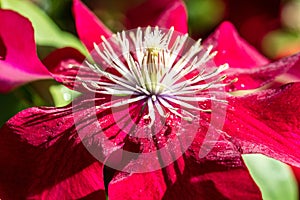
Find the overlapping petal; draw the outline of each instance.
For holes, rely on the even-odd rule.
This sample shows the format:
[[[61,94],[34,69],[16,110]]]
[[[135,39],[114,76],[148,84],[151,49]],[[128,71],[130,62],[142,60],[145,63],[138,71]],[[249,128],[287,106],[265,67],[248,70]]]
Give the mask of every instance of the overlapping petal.
[[[201,126],[191,146],[186,152],[184,157],[162,170],[144,174],[127,174],[121,173],[114,177],[109,185],[110,196],[112,199],[126,196],[132,190],[138,191],[132,197],[138,197],[143,194],[156,190],[150,197],[173,199],[186,192],[191,194],[191,198],[198,195],[203,197],[236,199],[241,198],[260,198],[260,193],[251,179],[241,159],[241,153],[262,153],[282,161],[296,166],[300,165],[299,150],[299,118],[297,110],[300,108],[298,99],[300,88],[300,84],[291,84],[276,90],[270,90],[256,94],[249,95],[245,97],[230,97],[223,130],[215,130],[216,135],[215,140],[205,140],[210,123],[210,114],[202,115]],[[75,111],[75,115],[81,119],[79,127],[74,125],[74,115],[69,107],[60,109],[42,108],[33,108],[20,113],[9,121],[1,130],[1,159],[2,187],[9,192],[8,188],[18,189],[20,183],[24,186],[19,194],[37,197],[41,196],[54,198],[58,195],[65,195],[70,198],[88,195],[95,190],[103,189],[103,183],[96,182],[101,178],[101,167],[87,151],[76,134],[78,128],[82,127],[82,131],[90,135],[101,134],[115,142],[124,143],[131,141],[125,135],[120,132],[120,125],[112,115],[111,111],[100,110],[97,114],[102,131],[96,128],[98,123],[92,117],[93,108],[88,109],[84,106]],[[212,145],[203,158],[199,154],[203,149],[203,141],[205,141],[205,149]],[[189,136],[189,132],[183,132],[181,139]],[[69,193],[74,186],[79,193]],[[79,181],[88,180],[82,186]],[[59,193],[61,188],[65,188],[64,193]],[[21,170],[17,173],[19,165],[23,166]],[[154,181],[138,182],[145,179]],[[15,193],[6,193],[5,195],[16,195]],[[43,179],[38,178],[43,172]],[[108,147],[102,144],[101,148]],[[125,186],[126,190],[119,189]],[[134,180],[138,185],[132,184]],[[117,137],[112,133],[118,133]],[[235,179],[229,179],[232,175]],[[103,105],[103,101],[98,103]],[[81,100],[77,102],[85,102]]]
[[[140,27],[148,26],[150,25],[155,26],[159,26],[163,28],[169,28],[172,26],[174,26],[176,30],[183,33],[187,33],[187,18],[186,9],[184,4],[181,0],[171,1],[167,0],[162,2],[160,1],[147,1],[135,8],[130,9],[127,14],[127,19],[126,24],[129,29]],[[94,48],[93,43],[99,44],[102,40],[100,36],[109,37],[112,35],[111,31],[79,0],[73,0],[73,10],[75,18],[77,32],[81,40],[91,52]]]
[[[296,82],[300,81],[300,66],[298,65],[296,65],[294,66],[287,71],[288,72],[284,74],[284,80],[285,78],[284,82],[291,81],[295,82],[298,81]]]
[[[300,117],[299,113],[300,105],[299,97],[300,91],[300,83],[293,83],[291,84],[285,85],[280,88],[267,90],[253,94],[241,97],[232,97],[228,98],[228,107],[226,111],[226,119],[222,131],[216,130],[212,133],[214,133],[225,138],[232,143],[232,145],[242,153],[260,153],[271,157],[286,163],[296,166],[300,166],[300,158],[298,153],[300,146],[299,140],[300,134]],[[208,127],[206,121],[211,117],[203,115],[203,122],[202,127]],[[206,133],[206,129],[204,129],[204,134]]]
[[[181,0],[162,0],[164,1],[156,0],[147,0],[138,6],[129,10],[126,15],[127,19],[125,24],[128,29],[132,29],[138,27],[138,26],[142,27],[151,26],[158,26],[164,28],[170,28],[172,25],[178,31],[183,33],[187,33],[188,29],[187,24],[187,15],[186,8],[184,4]]]
[[[234,115],[235,118],[239,116],[244,120],[232,121],[229,129],[229,123],[227,130],[234,130],[230,135],[233,137],[241,139],[243,147],[242,148],[244,153],[261,153],[279,160],[299,167],[299,155],[298,153],[300,145],[299,141],[300,129],[299,125],[300,119],[299,111],[300,107],[299,97],[300,91],[300,83],[294,83],[283,86],[276,90],[265,91],[260,93],[243,97],[232,102],[235,106],[234,110],[229,109],[228,114]],[[246,107],[245,111],[241,106]],[[253,143],[249,147],[247,144]]]
[[[74,0],[73,3],[73,11],[75,19],[76,26],[77,32],[79,36],[80,39],[90,52],[94,49],[93,43],[100,44],[98,43],[102,42],[101,36],[103,35],[105,37],[110,37],[112,33],[111,32],[90,10],[79,0]]]
[[[233,68],[252,68],[263,65],[268,64],[269,60],[263,56],[253,47],[240,37],[237,31],[234,27],[230,22],[223,22],[216,30],[213,34],[206,39],[204,43],[206,45],[213,45],[215,50],[219,52],[214,59],[217,65],[227,63]]]
[[[261,87],[270,82],[274,80],[277,76],[289,73],[290,69],[300,68],[300,53],[287,57],[281,59],[267,64],[262,66],[258,66],[254,68],[246,69],[241,69],[233,68],[229,69],[227,73],[228,77],[228,80],[233,80],[237,77],[237,81],[234,82],[227,88],[231,91],[240,90],[255,89]],[[288,82],[292,81],[294,79],[290,79]]]
[[[213,45],[214,50],[218,52],[214,59],[215,63],[218,65],[228,63],[230,68],[226,73],[228,77],[227,81],[233,80],[237,78],[237,81],[234,81],[228,88],[229,91],[253,89],[258,88],[272,81],[277,76],[283,74],[290,70],[288,69],[294,70],[300,68],[299,56],[300,54],[296,54],[292,56],[280,59],[280,60],[273,62],[270,61],[262,55],[253,47],[242,38],[239,35],[237,31],[234,27],[230,22],[223,22],[215,31],[214,33],[207,38],[204,42],[205,46],[209,45]]]
[[[209,197],[208,199],[217,199],[221,198],[236,199],[244,198],[255,199],[260,199],[259,193],[251,192],[246,189],[253,188],[246,185],[252,182],[243,176],[243,171],[236,170],[244,164],[239,158],[240,155],[246,153],[261,153],[282,161],[299,167],[300,162],[299,151],[299,143],[300,131],[299,124],[300,116],[298,111],[300,107],[298,96],[300,92],[300,83],[286,85],[276,90],[270,90],[242,97],[229,97],[225,123],[222,130],[218,129],[206,135],[211,127],[210,121],[211,115],[202,115],[201,128],[189,150],[186,153],[187,158],[194,158],[193,163],[186,159],[184,163],[186,168],[197,165],[197,161],[202,164],[196,168],[197,174],[208,163],[213,164],[203,170],[207,170],[203,176],[208,177],[212,176],[212,184],[205,191],[199,199],[206,199],[205,197]],[[180,180],[177,187],[170,190],[171,199],[175,199],[185,192],[190,193],[195,192],[191,198],[195,197],[197,192],[201,194],[201,190],[205,188],[205,185],[191,191],[187,191],[191,188],[200,187],[197,184],[189,186],[184,180]],[[228,167],[229,173],[234,179],[224,178],[226,175],[226,170],[218,174],[215,170],[219,165]],[[118,180],[112,181],[112,185],[122,185],[122,179]],[[188,178],[190,185],[194,178],[187,175],[182,177]],[[140,189],[146,193],[148,184]],[[239,183],[233,183],[240,174]],[[134,179],[134,176],[139,179],[138,175],[133,175],[128,179]],[[219,183],[226,184],[219,188],[217,187]],[[163,181],[162,190],[167,187]],[[209,193],[213,188],[217,190],[211,193]],[[204,182],[200,174],[198,178]],[[219,112],[218,108],[212,112]],[[193,173],[192,168],[188,172]],[[128,184],[125,179],[124,185]],[[176,175],[180,174],[178,170]]]
[[[43,61],[44,65],[45,65],[55,80],[63,84],[71,89],[74,89],[76,81],[76,77],[78,73],[80,67],[86,58],[77,50],[70,47],[64,47],[66,48],[58,49],[49,54]],[[90,73],[89,74],[91,79],[92,74]]]
[[[21,112],[11,119],[2,127],[0,137],[0,170],[0,197],[6,199],[23,199],[27,198],[40,199],[79,199],[97,193],[97,199],[105,199],[102,177],[102,164],[92,157],[80,141],[74,127],[74,122],[70,107],[58,109],[56,108],[31,108]]]
[[[197,199],[201,200],[218,199],[261,199],[261,193],[251,178],[248,171],[243,163],[240,159],[240,155],[236,154],[234,158],[232,157],[227,160],[224,158],[222,163],[217,160],[201,159],[195,160],[185,155],[167,167],[157,171],[140,174],[127,174],[121,173],[114,177],[109,186],[109,195],[110,199],[139,199],[143,198],[148,199]],[[222,150],[220,147],[218,151]]]
[[[48,71],[45,67],[40,61],[37,55],[35,45],[33,28],[29,20],[18,14],[12,11],[6,10],[0,10],[0,21],[1,25],[0,30],[0,83],[1,85],[0,92],[7,92],[10,90],[27,82],[36,80],[41,79],[45,79],[52,78]]]
[[[94,191],[103,190],[102,166],[89,154],[87,144],[91,145],[91,140],[97,147],[98,153],[105,152],[109,155],[115,147],[98,142],[100,137],[109,138],[111,144],[119,143],[124,149],[127,143],[132,146],[133,142],[140,146],[136,151],[145,152],[154,150],[176,136],[181,123],[174,126],[167,125],[168,129],[162,129],[162,136],[157,140],[142,139],[138,141],[123,134],[126,128],[120,127],[122,119],[125,123],[128,118],[122,112],[114,113],[109,109],[102,109],[98,111],[88,103],[89,99],[83,97],[77,102],[84,103],[74,109],[69,107],[57,109],[51,108],[31,108],[20,113],[7,122],[0,132],[1,142],[0,150],[1,154],[1,186],[6,193],[0,195],[4,197],[17,198],[31,197],[36,198],[55,199],[63,197],[72,199],[92,195]],[[229,199],[250,198],[260,199],[261,194],[251,178],[241,159],[241,153],[236,149],[232,149],[231,142],[220,140],[216,147],[212,149],[212,154],[201,159],[194,156],[195,148],[189,149],[185,155],[174,163],[158,171],[140,174],[132,174],[120,173],[115,176],[109,184],[109,193],[110,199],[135,199],[145,195],[150,199],[181,199],[185,196],[191,199],[227,198]],[[129,161],[129,165],[125,165],[123,169],[133,167],[147,165],[147,163],[140,163],[135,159]],[[180,132],[181,145],[189,138],[188,131]],[[140,111],[140,107],[132,106],[131,117],[139,116],[134,113]],[[119,121],[115,119],[117,115],[125,116]],[[148,162],[157,162],[154,156]],[[108,100],[95,103],[101,105]],[[202,131],[197,134],[202,139]],[[97,117],[96,121],[93,115],[94,111]],[[170,156],[175,153],[170,149]],[[220,152],[224,154],[220,160]],[[88,141],[81,141],[84,137]],[[234,175],[236,179],[229,178]],[[144,125],[141,119],[140,125]]]
[[[270,61],[262,55],[243,39],[239,35],[237,31],[230,22],[223,22],[210,37],[203,42],[205,46],[210,45],[214,45],[214,50],[218,52],[214,59],[215,63],[218,65],[228,63],[230,67],[227,82],[239,78],[234,82],[228,88],[229,91],[252,89],[260,87],[271,81],[277,76],[284,73],[290,69],[294,71],[299,68],[298,59],[299,55],[296,55],[290,58],[285,58],[274,63],[270,63]],[[138,26],[158,25],[161,27],[169,28],[170,26],[174,26],[176,30],[184,33],[187,32],[187,19],[185,7],[182,1],[178,0],[174,1],[164,0],[166,1],[146,1],[135,8],[133,8],[128,11],[126,24],[128,28],[135,28]],[[111,34],[101,21],[100,21],[78,0],[74,1],[74,12],[77,26],[77,30],[80,36],[83,29],[92,33],[85,36],[90,39],[90,42],[85,42],[84,36],[80,38],[85,43],[89,50],[93,50],[93,42],[101,42],[100,36],[103,35],[106,37],[110,36]],[[85,27],[86,21],[91,22],[98,21],[92,26],[90,25]],[[83,16],[88,16],[84,22],[80,21],[84,18],[80,15],[81,12],[85,13]],[[99,31],[92,30],[95,26]],[[157,17],[152,17],[155,12]]]

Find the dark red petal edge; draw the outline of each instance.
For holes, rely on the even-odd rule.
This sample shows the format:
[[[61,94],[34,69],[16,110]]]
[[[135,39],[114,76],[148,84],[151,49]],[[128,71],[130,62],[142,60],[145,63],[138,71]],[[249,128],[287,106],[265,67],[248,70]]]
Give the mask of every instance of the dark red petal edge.
[[[213,45],[213,50],[218,52],[214,59],[217,65],[222,65],[220,64],[228,63],[231,68],[255,68],[255,67],[267,64],[270,61],[263,56],[253,47],[249,44],[242,38],[239,35],[237,31],[231,23],[226,21],[221,24],[215,31],[215,32],[208,37],[204,42],[204,46]]]
[[[263,66],[255,67],[257,68],[246,69],[242,69],[232,68],[227,71],[228,78],[227,81],[232,80],[236,78],[238,78],[239,79],[235,82],[234,82],[228,86],[228,90],[231,91],[239,90],[254,89],[261,87],[266,84],[272,81],[278,76],[283,74],[292,68],[300,68],[300,53],[297,54],[283,58],[279,60]]]
[[[78,33],[79,37],[90,52],[94,49],[93,43],[99,44],[101,41],[102,43],[101,37],[102,35],[107,38],[111,36],[112,34],[110,30],[86,7],[80,0],[73,0],[73,11],[75,19],[77,33]]]
[[[0,130],[0,198],[5,199],[23,199],[27,198],[40,199],[77,199],[91,196],[98,194],[98,199],[105,199],[102,177],[102,164],[92,157],[80,141],[75,131],[73,118],[70,108],[30,108],[19,113],[7,122]]]
[[[81,82],[79,82],[76,78],[81,66],[85,59],[85,56],[75,49],[74,48],[66,47],[67,48],[58,49],[54,51],[46,57],[43,61],[44,64],[48,69],[55,80],[63,84],[71,89],[78,88],[79,88]],[[82,77],[83,79],[83,72],[81,72]]]
[[[223,136],[235,146],[242,153],[260,153],[297,167],[300,167],[300,157],[298,152],[300,151],[300,97],[300,83],[292,83],[283,86],[277,89],[272,89],[241,97],[233,97],[228,99],[228,106],[226,116],[226,120],[223,129]]]
[[[232,166],[223,163],[217,160],[201,159],[203,160],[195,160],[185,155],[167,167],[157,171],[140,174],[130,174],[120,173],[114,177],[109,186],[109,198],[113,200],[120,199],[140,199],[142,198],[147,200],[156,199],[164,199],[168,200],[179,199],[193,199],[197,200],[224,199],[262,199],[261,194],[258,188],[253,181],[247,169],[240,159],[240,157],[236,157],[234,161],[231,157],[228,161],[229,163],[236,162],[240,163]],[[224,158],[223,162],[227,161]]]

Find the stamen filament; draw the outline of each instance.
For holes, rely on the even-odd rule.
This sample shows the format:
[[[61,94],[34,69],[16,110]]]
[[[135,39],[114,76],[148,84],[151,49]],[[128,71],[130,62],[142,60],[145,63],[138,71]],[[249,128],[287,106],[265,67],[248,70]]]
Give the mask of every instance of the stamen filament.
[[[174,38],[174,27],[165,32],[161,29],[157,27],[153,28],[147,27],[144,31],[138,27],[135,32],[122,32],[115,34],[110,41],[102,36],[103,43],[99,45],[94,44],[95,51],[106,65],[118,72],[117,75],[103,69],[96,64],[87,63],[87,67],[101,76],[102,81],[92,80],[81,80],[84,87],[90,91],[99,94],[111,95],[120,97],[121,98],[97,107],[101,109],[119,107],[124,105],[141,101],[148,107],[148,114],[145,115],[144,119],[150,119],[149,128],[155,123],[155,111],[164,118],[168,117],[171,113],[185,120],[191,121],[195,116],[192,111],[210,112],[212,110],[207,110],[199,108],[197,102],[213,101],[217,102],[226,103],[225,100],[218,99],[214,96],[207,95],[207,90],[209,89],[225,87],[228,84],[221,82],[227,77],[221,74],[229,68],[227,64],[214,68],[206,66],[206,63],[212,59],[216,54],[216,52],[212,52],[213,46],[203,47],[200,39],[188,48],[186,46],[189,35],[179,35]]]

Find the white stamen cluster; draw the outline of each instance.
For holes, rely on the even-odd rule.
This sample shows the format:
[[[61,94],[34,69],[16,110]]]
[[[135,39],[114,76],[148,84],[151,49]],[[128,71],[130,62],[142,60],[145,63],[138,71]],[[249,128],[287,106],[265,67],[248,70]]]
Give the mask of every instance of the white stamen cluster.
[[[154,28],[148,27],[144,30],[139,28],[134,32],[123,32],[115,34],[112,39],[108,40],[102,37],[103,42],[99,46],[94,44],[95,52],[111,67],[118,72],[121,76],[109,72],[102,69],[96,64],[87,63],[92,70],[110,81],[100,82],[91,81],[83,84],[87,89],[94,92],[116,96],[124,97],[101,106],[101,108],[111,108],[121,106],[139,101],[144,101],[148,108],[147,118],[151,119],[149,126],[152,126],[155,120],[155,110],[160,116],[165,117],[169,114],[172,113],[186,120],[191,120],[195,116],[188,110],[195,110],[207,112],[209,110],[203,110],[192,103],[210,100],[218,101],[217,98],[198,95],[203,91],[212,88],[224,87],[226,84],[220,82],[226,77],[219,74],[228,68],[227,63],[207,72],[206,63],[214,57],[217,52],[212,52],[212,45],[205,50],[198,39],[189,49],[184,51],[184,46],[189,38],[187,34],[174,37],[174,27],[165,32],[157,27]],[[117,56],[117,51],[121,52]],[[192,73],[196,75],[191,76]]]

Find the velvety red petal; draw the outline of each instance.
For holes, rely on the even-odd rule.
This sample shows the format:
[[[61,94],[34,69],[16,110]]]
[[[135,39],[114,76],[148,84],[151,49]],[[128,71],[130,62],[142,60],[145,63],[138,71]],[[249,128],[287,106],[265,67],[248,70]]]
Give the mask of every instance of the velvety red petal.
[[[214,45],[214,50],[218,52],[214,59],[217,65],[222,65],[220,64],[228,63],[230,67],[235,68],[254,68],[258,66],[264,65],[268,63],[268,59],[263,56],[253,47],[240,37],[237,31],[234,27],[230,22],[223,22],[209,38],[205,40],[204,45]]]
[[[143,27],[148,26],[159,26],[163,28],[170,28],[172,25],[178,31],[184,33],[188,32],[187,21],[187,15],[186,8],[182,0],[161,0],[163,1],[156,0],[148,0],[136,7],[129,10],[126,15],[127,16],[126,27],[129,29],[135,28],[139,26]]]
[[[300,65],[296,65],[294,66],[290,69],[288,70],[286,75],[287,75],[286,81],[291,81],[295,82],[296,81],[300,81]]]
[[[231,120],[232,124],[231,125],[230,130],[241,130],[230,134],[234,137],[234,135],[242,140],[246,144],[243,148],[244,153],[251,152],[261,153],[276,159],[299,167],[300,165],[299,149],[300,145],[299,139],[300,135],[300,113],[299,115],[300,103],[299,99],[300,91],[300,83],[294,83],[281,87],[280,89],[267,91],[261,93],[248,96],[237,100],[233,102],[235,112],[238,120]],[[242,123],[241,119],[245,122],[247,123]],[[256,148],[252,147],[255,144]],[[232,111],[230,108],[228,112]]]
[[[224,127],[220,130],[214,130],[210,132],[210,135],[206,135],[206,139],[213,136],[215,140],[219,138],[224,138],[231,143],[233,147],[242,153],[260,153],[294,166],[300,166],[300,157],[298,152],[300,151],[300,113],[299,115],[300,103],[299,99],[300,91],[300,83],[292,83],[277,89],[272,89],[249,95],[242,97],[228,97],[228,106],[226,112],[226,120],[215,123]],[[212,125],[207,124],[210,120],[211,115],[205,116],[203,113],[202,118],[202,135],[206,134],[208,127],[213,128]],[[215,110],[218,117],[219,110],[216,108]],[[206,153],[203,150],[205,146],[203,146],[201,153]]]
[[[73,11],[75,19],[77,33],[78,33],[79,37],[90,52],[94,49],[93,43],[100,44],[98,43],[102,42],[101,38],[102,34],[106,38],[111,36],[111,32],[93,13],[79,0],[73,0]]]
[[[176,31],[178,31],[182,33],[186,33],[188,32],[187,21],[187,13],[186,8],[183,2],[179,1],[170,6],[158,19],[158,21],[156,22],[158,26],[167,28],[174,27]]]
[[[213,130],[212,126],[221,122],[222,114],[218,109],[212,112],[220,112],[215,119],[215,124],[211,123],[212,114],[203,114],[200,123],[200,128],[190,148],[186,153],[186,158],[183,163],[172,165],[160,171],[146,174],[147,178],[139,174],[118,174],[111,182],[109,189],[110,198],[115,199],[125,196],[130,198],[134,189],[139,188],[140,192],[135,194],[134,198],[138,198],[149,192],[149,198],[167,198],[165,199],[187,198],[186,194],[192,194],[198,198],[204,195],[210,199],[226,198],[231,199],[252,198],[261,198],[260,194],[244,167],[244,165],[240,158],[241,153],[261,153],[287,163],[299,166],[300,162],[299,155],[299,126],[300,116],[298,111],[300,107],[299,102],[300,83],[294,83],[275,90],[268,90],[243,97],[228,97],[228,107],[224,116],[224,121],[223,128]],[[206,188],[201,185],[193,185],[192,182],[207,180],[207,176],[211,184]],[[196,171],[196,178],[184,173],[186,168],[188,173],[194,173],[193,164],[197,164]],[[189,178],[188,181],[176,178],[179,173],[184,174],[183,178]],[[219,173],[213,173],[221,166],[225,168]],[[201,166],[206,170],[201,177],[201,175]],[[189,137],[189,132],[185,131],[185,137]],[[222,103],[221,110],[225,107]],[[164,180],[156,180],[159,177]],[[179,196],[182,194],[186,196]],[[132,190],[130,184],[132,184]]]
[[[228,81],[237,78],[239,79],[235,82],[234,82],[228,87],[230,91],[238,90],[253,89],[258,88],[273,80],[278,76],[283,74],[291,69],[300,68],[300,53],[284,58],[283,58],[279,60],[263,66],[255,67],[257,68],[245,69],[241,69],[233,68],[229,69],[227,74],[228,76]]]
[[[208,157],[204,159],[194,159],[193,152],[187,154],[187,158],[177,160],[176,164],[168,166],[161,170],[151,173],[128,174],[120,173],[113,177],[108,188],[110,199],[136,199],[140,198],[159,199],[163,198],[168,199],[181,199],[185,196],[192,198],[223,198],[236,199],[243,198],[260,199],[261,195],[257,187],[252,180],[241,159],[240,153],[236,150],[234,152],[226,146],[219,145],[215,150],[214,154],[220,156],[215,159]],[[141,147],[131,151],[142,153],[137,157],[127,160],[129,164],[120,170],[125,171],[139,167],[149,167],[149,164],[157,163],[160,156],[148,157],[148,160],[140,161],[140,157],[145,153],[159,149],[166,144],[173,137],[180,137],[180,142],[175,145],[171,145],[172,150],[171,154],[174,155],[177,150],[180,152],[185,143],[196,129],[188,129],[188,126],[182,127],[184,123],[173,116],[168,119],[165,127],[159,127],[157,122],[152,130],[158,128],[160,131],[149,139],[151,132],[147,132],[147,129],[133,130],[131,122],[135,123],[137,117],[141,119],[137,123],[143,127],[143,121],[143,117],[147,110],[140,117],[141,105],[130,105],[128,114],[121,108],[115,109],[113,114],[110,109],[99,110],[96,115],[100,118],[98,126],[83,126],[82,130],[89,130],[90,135],[97,139],[96,135],[104,134],[112,143],[113,148],[102,142],[103,149],[110,155],[115,154],[115,159],[106,160],[105,164],[111,165],[113,163],[122,164],[123,159],[117,151],[113,151],[116,147],[125,149],[128,142],[132,142],[131,149],[135,141]],[[82,113],[87,123],[93,116],[92,112],[84,108],[79,108],[86,110]],[[163,163],[168,156],[160,153]],[[126,135],[126,130],[129,131],[130,136]],[[95,106],[95,101],[90,103]],[[134,140],[134,136],[140,137]],[[104,103],[98,102],[96,105]],[[232,179],[233,175],[237,179]],[[117,142],[122,145],[116,145]],[[130,129],[126,128],[130,125]],[[104,141],[99,137],[100,141]],[[179,127],[183,128],[182,131]]]
[[[78,73],[80,67],[84,61],[86,57],[77,50],[73,48],[67,47],[65,48],[59,49],[54,51],[46,57],[43,61],[44,64],[55,79],[57,81],[63,84],[71,89],[73,89],[76,83],[76,77]]]
[[[197,129],[190,129],[186,127],[176,134],[180,142],[172,146],[167,154],[172,154],[183,147],[185,143],[191,139],[194,140],[191,145],[186,151],[184,156],[176,160],[176,162],[153,172],[141,173],[134,173],[116,172],[109,183],[108,192],[110,199],[178,199],[261,199],[261,194],[258,188],[252,179],[241,158],[241,152],[229,141],[222,137],[212,138],[207,142],[214,145],[206,155],[200,158],[199,154],[201,145],[205,136],[204,129],[209,126],[204,126],[205,123],[198,128],[199,130],[194,137],[193,134]],[[140,164],[137,157],[128,162],[126,166],[122,168],[122,171],[129,171],[139,165],[147,165],[147,160]],[[157,151],[157,158],[162,158],[162,161],[153,157],[149,157],[149,161],[152,165],[154,161],[164,163],[169,156],[159,151]],[[177,129],[177,124],[182,125],[178,121],[172,125],[168,131],[161,135],[162,138],[168,139]],[[117,160],[122,160],[119,153],[108,164],[112,162],[123,163]],[[168,144],[168,142],[160,140],[159,144]],[[109,124],[105,122],[108,118],[103,118],[103,124]],[[154,148],[149,150],[155,151],[155,145]],[[144,142],[144,148],[147,146]],[[108,129],[107,132],[112,132]]]
[[[19,113],[7,122],[0,131],[0,199],[7,199],[76,199],[88,197],[97,195],[99,199],[105,199],[102,177],[102,164],[92,157],[80,141],[74,127],[74,120],[70,108],[30,108]]]
[[[44,79],[51,78],[50,74],[40,61],[37,55],[36,50],[36,45],[35,45],[33,28],[31,24],[27,19],[20,15],[15,12],[8,10],[0,10],[0,78],[0,92],[6,92],[18,86],[28,82],[40,79]]]
[[[227,166],[216,161],[205,160],[197,161],[183,156],[174,163],[163,169],[151,172],[140,174],[127,174],[121,173],[114,177],[109,186],[109,198],[113,200],[118,199],[164,199],[168,200],[179,199],[193,199],[197,200],[224,199],[261,199],[261,193],[251,178],[244,164],[233,166]]]

